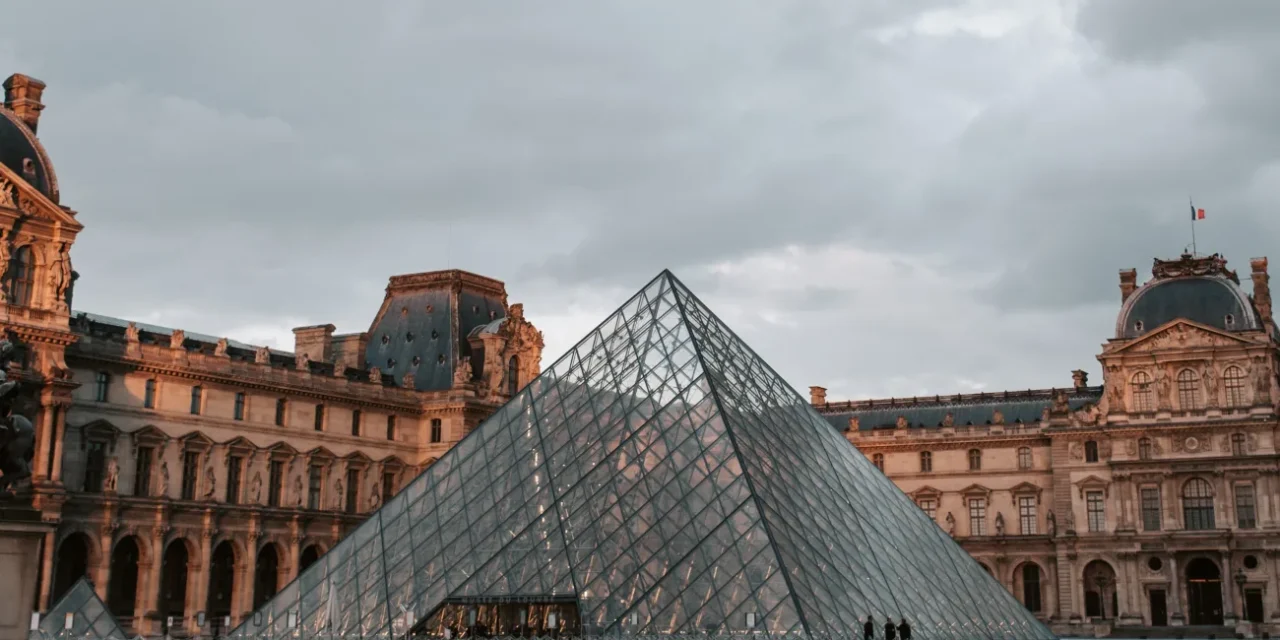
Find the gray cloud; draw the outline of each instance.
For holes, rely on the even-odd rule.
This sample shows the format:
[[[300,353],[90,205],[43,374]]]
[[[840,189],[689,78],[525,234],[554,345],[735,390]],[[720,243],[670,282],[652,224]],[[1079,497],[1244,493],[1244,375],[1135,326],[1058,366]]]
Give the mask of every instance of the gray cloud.
[[[102,312],[184,324],[191,330],[286,336],[290,323],[333,322],[346,332],[367,327],[390,274],[457,266],[501,278],[545,330],[553,353],[665,266],[705,294],[796,387],[825,383],[834,395],[894,395],[1066,384],[1069,369],[1091,365],[1117,311],[1116,270],[1175,254],[1189,241],[1186,195],[1210,211],[1199,229],[1201,250],[1224,251],[1236,266],[1267,251],[1280,223],[1268,210],[1280,192],[1275,90],[1266,81],[1280,71],[1280,46],[1270,42],[1280,19],[1269,0],[1208,8],[1195,0],[1027,3],[1018,0],[743,3],[716,0],[688,5],[577,1],[532,5],[450,3],[228,2],[195,6],[131,2],[84,6],[71,16],[34,3],[10,8],[0,29],[0,67],[33,74],[49,82],[41,133],[59,171],[64,197],[88,227],[75,249],[78,305]]]

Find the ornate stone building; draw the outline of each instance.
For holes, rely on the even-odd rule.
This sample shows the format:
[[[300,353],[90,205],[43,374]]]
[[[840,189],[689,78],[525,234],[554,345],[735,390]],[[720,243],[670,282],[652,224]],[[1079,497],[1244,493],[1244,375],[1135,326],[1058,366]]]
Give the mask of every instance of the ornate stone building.
[[[497,280],[455,270],[391,277],[383,303],[366,333],[336,334],[333,325],[296,328],[293,352],[71,310],[73,282],[69,251],[83,228],[75,212],[61,205],[53,167],[36,137],[44,83],[18,74],[5,81],[5,102],[0,114],[0,278],[0,324],[23,349],[20,372],[38,442],[33,461],[35,504],[57,529],[44,540],[37,601],[42,611],[84,574],[127,629],[144,634],[197,633],[197,612],[206,612],[206,632],[246,615],[337,542],[351,528],[539,373],[543,339]]]
[[[1155,260],[1152,279],[1139,287],[1134,269],[1120,271],[1121,307],[1115,329],[1097,357],[1104,373],[1103,386],[1089,386],[1084,371],[1074,371],[1072,386],[1055,389],[828,403],[823,387],[811,387],[811,402],[1021,601],[1062,633],[1107,635],[1117,626],[1151,627],[1256,625],[1253,631],[1280,631],[1280,467],[1277,463],[1277,358],[1280,337],[1273,319],[1266,258],[1251,260],[1251,296],[1223,258],[1183,256],[1175,261]]]

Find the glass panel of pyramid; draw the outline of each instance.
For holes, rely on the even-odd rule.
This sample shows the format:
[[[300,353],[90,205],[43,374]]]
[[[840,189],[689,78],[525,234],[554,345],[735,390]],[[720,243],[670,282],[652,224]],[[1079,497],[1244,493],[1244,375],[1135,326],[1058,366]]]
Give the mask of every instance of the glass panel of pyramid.
[[[86,578],[81,578],[59,600],[42,619],[37,628],[28,632],[28,640],[127,640],[127,636],[123,630],[94,590],[92,585]],[[73,616],[70,630],[66,625],[67,615]]]
[[[232,633],[266,639],[325,634],[393,637],[482,624],[489,633],[565,631],[586,634],[766,633],[848,637],[860,631],[864,617],[909,619],[916,639],[1033,639],[1054,637],[670,273],[665,271]],[[501,612],[502,603],[524,603],[517,618]]]

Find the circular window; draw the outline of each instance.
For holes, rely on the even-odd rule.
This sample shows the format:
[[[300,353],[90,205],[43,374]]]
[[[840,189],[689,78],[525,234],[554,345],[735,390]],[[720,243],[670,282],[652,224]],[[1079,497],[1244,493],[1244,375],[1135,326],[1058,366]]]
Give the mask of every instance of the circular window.
[[[1135,331],[1141,332],[1144,328],[1143,322],[1139,320],[1140,321],[1135,321],[1133,326]]]
[[[388,344],[390,340],[389,335],[385,334],[383,334],[381,338],[381,343],[385,345],[386,344]]]
[[[489,319],[492,320],[496,318],[496,311],[492,310],[490,310],[488,316],[489,314]]]
[[[387,367],[388,369],[392,369],[394,368],[396,364],[396,360],[390,357],[387,361]]]
[[[439,354],[437,360],[439,364],[444,364],[445,362],[445,358],[443,354]]]
[[[421,359],[419,356],[415,355],[412,359],[412,363],[415,367],[421,363]]]
[[[1244,568],[1251,570],[1256,569],[1259,563],[1257,557],[1252,555],[1248,555],[1243,558],[1243,564]]]
[[[1226,314],[1224,317],[1225,324],[1228,326],[1234,325],[1235,319],[1232,314]]]
[[[1162,560],[1158,557],[1153,557],[1148,559],[1147,565],[1149,569],[1153,572],[1159,572],[1163,568],[1163,564]]]
[[[406,335],[406,342],[413,342],[415,336],[413,332],[408,332]]]

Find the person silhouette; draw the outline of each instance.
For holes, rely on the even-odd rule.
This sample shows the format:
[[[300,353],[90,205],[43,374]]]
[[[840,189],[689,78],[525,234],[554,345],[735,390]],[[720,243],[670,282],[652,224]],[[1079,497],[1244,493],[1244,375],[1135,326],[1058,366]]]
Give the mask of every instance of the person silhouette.
[[[904,616],[898,626],[898,633],[900,640],[911,640],[911,628]]]
[[[864,640],[873,640],[874,632],[875,628],[872,616],[868,615],[864,624]]]
[[[896,630],[896,625],[893,623],[891,618],[888,618],[884,626],[884,636],[885,640],[895,640]]]

